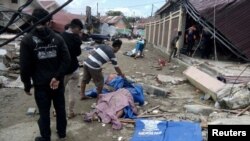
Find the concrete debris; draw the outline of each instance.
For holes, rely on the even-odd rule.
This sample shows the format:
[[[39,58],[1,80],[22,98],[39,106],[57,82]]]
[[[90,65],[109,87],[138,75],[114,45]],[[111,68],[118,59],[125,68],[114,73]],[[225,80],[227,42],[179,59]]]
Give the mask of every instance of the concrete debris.
[[[202,131],[202,133],[203,141],[207,141],[208,139],[208,131]]]
[[[210,125],[250,125],[250,120],[249,116],[242,116],[235,118],[236,117],[226,118],[221,118],[214,121],[207,123]]]
[[[132,124],[128,124],[127,123],[126,128],[134,128],[134,125]]]
[[[145,93],[150,94],[154,94],[152,95],[167,97],[170,93],[168,90],[154,86],[145,84],[141,84],[143,88]]]
[[[163,112],[167,112],[169,109],[170,108],[165,106],[161,106],[160,105],[159,110]]]
[[[236,85],[231,84],[227,84],[224,89],[220,90],[217,94],[217,96],[218,102],[221,108],[229,109],[233,109],[244,108],[250,105],[250,91],[248,90],[248,86],[247,86],[244,84],[234,84]]]
[[[172,113],[176,113],[181,112],[177,109],[169,109],[171,110],[167,110],[167,112]]]
[[[229,116],[229,113],[227,112],[212,112],[209,116],[209,118],[208,116],[209,121],[213,121],[217,119],[226,118],[230,117]]]
[[[148,101],[145,101],[143,106],[144,106],[148,105]]]
[[[0,71],[7,71],[8,70],[4,64],[0,62]]]
[[[0,57],[2,57],[6,55],[7,53],[8,52],[4,49],[0,49]]]
[[[213,108],[201,105],[186,105],[183,107],[187,110],[185,111],[196,114],[206,115],[207,116],[214,111]]]
[[[202,100],[207,100],[211,98],[211,95],[210,95],[206,93],[202,98]]]
[[[0,88],[5,87],[5,86],[8,82],[8,78],[4,76],[0,76]]]
[[[0,76],[0,85],[2,85],[2,87],[9,88],[19,88],[24,89],[23,82],[22,84],[20,76],[14,81],[12,81],[6,77],[4,76]]]
[[[91,106],[92,109],[95,109],[96,107],[96,103],[93,103]]]
[[[158,74],[157,76],[157,80],[162,83],[165,84],[169,83],[175,85],[177,85],[185,82],[187,80],[185,78],[177,77],[166,75]]]
[[[186,120],[197,122],[201,122],[200,115],[191,113],[172,113],[174,114],[164,116],[167,120],[171,120],[175,121]]]
[[[30,109],[29,107],[26,114],[29,115],[34,115],[36,112],[36,108],[34,108],[30,107]]]
[[[216,101],[214,105],[215,108],[217,109],[221,109],[221,107],[218,101]]]
[[[214,101],[218,100],[217,99],[217,95],[218,91],[219,91],[224,88],[225,84],[217,79],[210,76],[206,73],[201,71],[198,69],[192,66],[183,72],[183,73],[187,78],[190,82],[192,84],[196,87],[203,91],[205,93],[210,94]]]
[[[154,110],[153,109],[152,114],[158,114],[159,112],[159,110]]]
[[[121,137],[118,137],[118,141],[122,141],[123,137],[119,136]]]
[[[168,69],[173,70],[174,70],[180,67],[176,65],[174,65],[172,66]]]

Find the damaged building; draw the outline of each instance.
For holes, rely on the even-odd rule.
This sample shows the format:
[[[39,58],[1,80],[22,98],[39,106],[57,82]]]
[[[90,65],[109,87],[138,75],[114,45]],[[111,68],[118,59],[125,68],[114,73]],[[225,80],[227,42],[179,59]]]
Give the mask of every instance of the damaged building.
[[[212,0],[168,0],[161,8],[156,11],[156,16],[161,19],[156,21],[148,23],[145,27],[146,31],[145,36],[149,43],[166,53],[169,53],[170,49],[170,43],[174,36],[176,36],[178,31],[182,31],[182,38],[178,41],[177,46],[180,50],[181,54],[185,54],[186,45],[186,41],[185,37],[187,32],[190,27],[194,26],[197,30],[196,45],[194,45],[192,52],[194,56],[198,54],[200,38],[200,34],[202,33],[202,29],[206,29],[211,36],[211,44],[209,45],[211,49],[211,54],[210,59],[221,60],[234,60],[246,62],[249,62],[250,58],[250,50],[249,46],[250,42],[250,31],[249,24],[250,18],[248,14],[249,12],[250,1],[244,0],[240,0],[236,1],[232,0],[222,0],[218,1]]]

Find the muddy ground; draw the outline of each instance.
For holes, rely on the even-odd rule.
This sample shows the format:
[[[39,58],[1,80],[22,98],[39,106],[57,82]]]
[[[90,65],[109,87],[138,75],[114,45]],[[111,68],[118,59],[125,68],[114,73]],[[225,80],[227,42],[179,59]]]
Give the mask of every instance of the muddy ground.
[[[134,41],[125,40],[121,50],[118,52],[117,56],[119,64],[126,76],[130,76],[138,82],[153,85],[167,89],[170,93],[171,97],[158,97],[152,94],[145,94],[147,103],[145,106],[140,107],[138,106],[140,112],[142,112],[149,108],[159,105],[161,105],[161,109],[158,113],[168,113],[172,115],[158,118],[156,119],[165,120],[189,120],[199,122],[201,121],[200,115],[185,113],[183,106],[186,104],[197,104],[213,105],[213,101],[203,101],[200,99],[203,94],[187,82],[178,85],[166,84],[159,84],[155,79],[155,75],[160,74],[183,77],[184,77],[182,73],[186,67],[174,62],[167,64],[162,70],[158,70],[154,67],[158,65],[158,59],[163,58],[167,59],[166,55],[155,49],[148,46],[145,50],[145,58],[134,59],[123,55],[123,52],[130,50],[134,47],[135,43]],[[26,115],[26,112],[29,107],[36,107],[35,101],[33,96],[28,96],[24,94],[23,90],[14,88],[1,88],[0,93],[0,141],[33,141],[35,137],[39,135],[39,131],[36,122],[39,116],[38,114],[31,116]],[[124,125],[123,130],[113,130],[109,124],[104,124],[96,122],[88,123],[83,122],[82,117],[80,115],[72,119],[68,120],[67,139],[69,141],[78,141],[82,140],[89,141],[117,141],[120,136],[125,141],[130,139],[135,128],[131,125]],[[92,103],[94,103],[96,99],[91,99],[83,101],[77,100],[76,106],[77,112],[82,113],[90,111]],[[55,126],[55,118],[51,113],[52,125],[52,141],[57,140]],[[111,64],[105,65],[103,70],[105,74],[113,73],[115,72]],[[86,58],[86,52],[83,52],[83,58]]]

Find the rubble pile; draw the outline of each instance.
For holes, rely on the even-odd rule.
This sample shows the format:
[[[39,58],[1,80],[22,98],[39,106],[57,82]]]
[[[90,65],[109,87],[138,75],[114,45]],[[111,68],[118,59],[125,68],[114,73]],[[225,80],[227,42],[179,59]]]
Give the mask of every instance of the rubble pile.
[[[1,49],[0,58],[0,75],[8,77],[15,79],[18,78],[18,77],[20,73],[20,66],[19,64],[20,60],[19,56],[20,56],[19,52],[20,48],[20,39],[22,38],[19,38],[14,41],[6,45]],[[6,39],[2,37],[0,40],[3,41],[7,40]]]

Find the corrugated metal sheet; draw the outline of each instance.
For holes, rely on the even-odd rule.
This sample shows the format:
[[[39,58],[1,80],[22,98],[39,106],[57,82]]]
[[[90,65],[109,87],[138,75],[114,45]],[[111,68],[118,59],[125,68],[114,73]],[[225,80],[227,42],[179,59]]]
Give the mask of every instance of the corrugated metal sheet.
[[[100,19],[100,20],[102,23],[115,24],[121,20],[122,18],[123,20],[123,16],[102,16]]]
[[[214,7],[215,9],[215,27],[227,38],[249,59],[250,59],[250,9],[250,0],[188,0],[202,16],[211,23],[213,24],[214,20]]]

